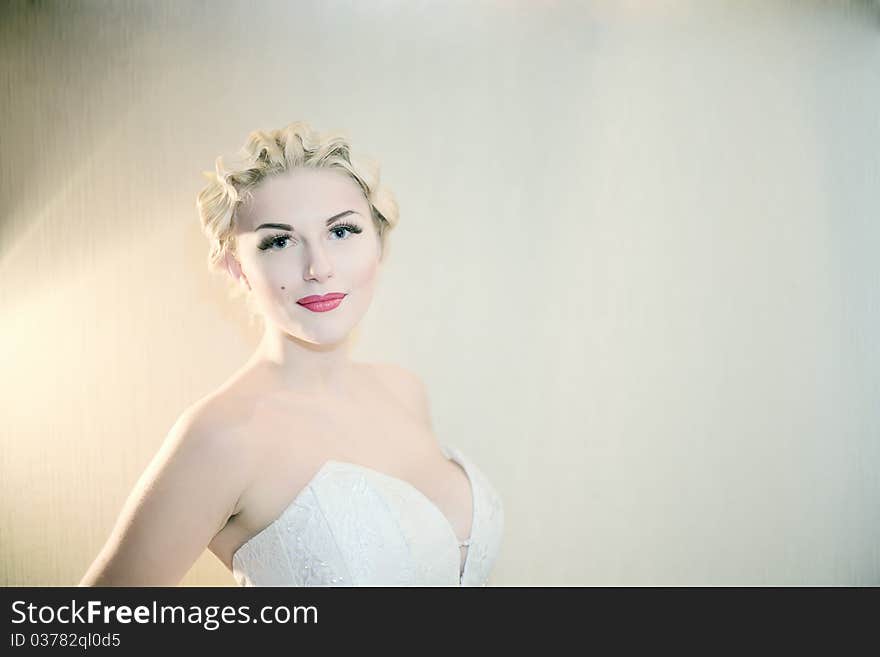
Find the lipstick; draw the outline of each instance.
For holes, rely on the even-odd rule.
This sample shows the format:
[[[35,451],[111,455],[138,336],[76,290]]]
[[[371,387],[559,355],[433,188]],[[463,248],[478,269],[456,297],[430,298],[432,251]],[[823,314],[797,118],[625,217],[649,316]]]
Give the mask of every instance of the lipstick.
[[[313,312],[326,312],[335,308],[340,304],[342,300],[346,295],[342,293],[329,293],[324,295],[311,295],[298,299],[297,303]]]

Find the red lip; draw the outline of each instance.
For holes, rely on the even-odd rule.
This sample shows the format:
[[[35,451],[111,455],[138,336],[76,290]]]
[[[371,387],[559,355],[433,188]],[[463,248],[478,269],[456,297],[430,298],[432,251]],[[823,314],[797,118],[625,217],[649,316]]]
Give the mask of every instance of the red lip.
[[[343,293],[329,293],[323,296],[319,295],[312,295],[301,298],[297,300],[297,304],[308,304],[323,301],[329,301],[344,298],[342,297],[347,296]]]

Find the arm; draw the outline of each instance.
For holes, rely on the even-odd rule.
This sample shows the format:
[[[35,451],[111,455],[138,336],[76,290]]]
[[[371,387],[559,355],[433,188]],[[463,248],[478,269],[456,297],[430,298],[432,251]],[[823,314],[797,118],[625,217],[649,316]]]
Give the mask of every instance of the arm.
[[[190,409],[182,414],[173,426],[159,450],[139,479],[124,505],[109,538],[81,580],[80,586],[176,586],[233,513],[244,484],[239,452],[232,434],[212,430],[196,410]]]

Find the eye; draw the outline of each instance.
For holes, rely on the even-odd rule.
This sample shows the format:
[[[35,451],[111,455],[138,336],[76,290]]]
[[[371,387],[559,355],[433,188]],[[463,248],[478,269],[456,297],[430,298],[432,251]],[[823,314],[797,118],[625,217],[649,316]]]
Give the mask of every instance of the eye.
[[[348,231],[353,234],[357,234],[362,232],[361,228],[354,224],[348,223],[341,224],[337,224],[330,228],[331,234],[337,235],[339,239],[346,239],[347,237],[343,231]],[[340,232],[343,232],[343,235],[339,235]]]
[[[280,250],[286,248],[288,242],[292,241],[292,237],[288,234],[276,234],[265,237],[259,244],[258,247],[261,250]]]

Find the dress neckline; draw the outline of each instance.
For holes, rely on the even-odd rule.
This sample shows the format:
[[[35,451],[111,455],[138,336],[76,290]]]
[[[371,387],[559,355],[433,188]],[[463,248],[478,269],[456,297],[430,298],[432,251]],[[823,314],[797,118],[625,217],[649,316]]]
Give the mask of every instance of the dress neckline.
[[[460,556],[460,548],[463,542],[468,545],[463,566],[458,565],[459,577],[459,585],[464,581],[470,563],[477,518],[477,508],[478,498],[475,479],[466,458],[456,448],[441,443],[440,448],[446,458],[458,464],[464,472],[468,480],[471,493],[471,509],[470,536],[463,541],[459,540],[454,528],[448,518],[434,501],[412,483],[406,480],[368,466],[348,461],[333,459],[326,459],[309,480],[276,518],[237,548],[233,553],[231,560],[234,575],[239,572],[236,566],[236,559],[240,553],[269,531],[295,507],[305,493],[329,470],[335,467],[339,467],[368,472],[377,475],[402,487],[426,502],[442,521],[454,543],[458,563]]]

